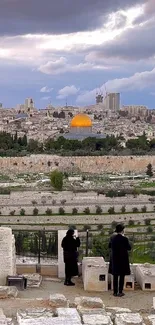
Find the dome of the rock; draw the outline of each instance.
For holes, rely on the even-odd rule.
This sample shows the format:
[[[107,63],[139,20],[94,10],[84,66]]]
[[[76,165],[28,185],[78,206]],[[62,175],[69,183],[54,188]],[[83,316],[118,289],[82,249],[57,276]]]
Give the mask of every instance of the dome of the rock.
[[[72,128],[74,127],[79,128],[83,128],[87,127],[85,128],[90,127],[88,128],[92,127],[92,122],[89,116],[85,114],[79,114],[75,116],[72,120],[70,124],[70,125]]]

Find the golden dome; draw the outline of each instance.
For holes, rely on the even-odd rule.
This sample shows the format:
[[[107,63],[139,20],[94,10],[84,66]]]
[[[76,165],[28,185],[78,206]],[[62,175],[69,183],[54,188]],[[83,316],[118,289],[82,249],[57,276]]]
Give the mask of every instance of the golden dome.
[[[92,122],[88,115],[84,114],[79,114],[75,116],[72,120],[70,124],[71,127],[92,127]]]

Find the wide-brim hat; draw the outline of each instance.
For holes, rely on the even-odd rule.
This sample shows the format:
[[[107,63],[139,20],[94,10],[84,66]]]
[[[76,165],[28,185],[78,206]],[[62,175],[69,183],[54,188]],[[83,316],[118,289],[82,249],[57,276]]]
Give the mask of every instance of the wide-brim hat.
[[[125,228],[123,224],[117,224],[116,227],[115,232],[117,233],[121,233],[124,229]]]

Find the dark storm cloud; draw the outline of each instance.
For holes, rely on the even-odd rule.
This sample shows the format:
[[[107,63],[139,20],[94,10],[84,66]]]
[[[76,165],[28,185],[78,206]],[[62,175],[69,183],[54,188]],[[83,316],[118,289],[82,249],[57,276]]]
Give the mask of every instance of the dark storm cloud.
[[[106,58],[119,59],[123,59],[128,61],[143,60],[151,58],[155,56],[155,42],[152,41],[152,37],[155,33],[155,23],[153,22],[142,26],[138,26],[134,28],[131,28],[127,30],[113,40],[105,43],[101,46],[97,48],[93,51],[90,50],[88,57],[89,61],[96,60],[101,60]]]
[[[120,9],[125,9],[134,5],[144,3],[145,0],[79,0],[73,0],[0,0],[0,35],[15,35],[31,33],[69,33],[71,32],[88,30],[96,28],[103,24],[107,14]]]

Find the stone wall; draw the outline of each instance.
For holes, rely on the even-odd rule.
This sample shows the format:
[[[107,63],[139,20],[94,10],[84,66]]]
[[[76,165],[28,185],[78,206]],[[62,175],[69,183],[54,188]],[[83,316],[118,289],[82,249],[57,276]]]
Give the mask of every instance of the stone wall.
[[[32,156],[18,157],[10,157],[0,158],[0,167],[1,173],[5,172],[22,173],[50,172],[53,168],[58,168],[63,171],[68,170],[75,170],[83,172],[96,173],[100,174],[101,173],[122,172],[122,173],[131,171],[132,172],[142,173],[146,171],[146,167],[150,162],[155,169],[155,156],[108,156],[92,157],[88,156],[84,157],[62,157],[55,155],[30,155]]]

